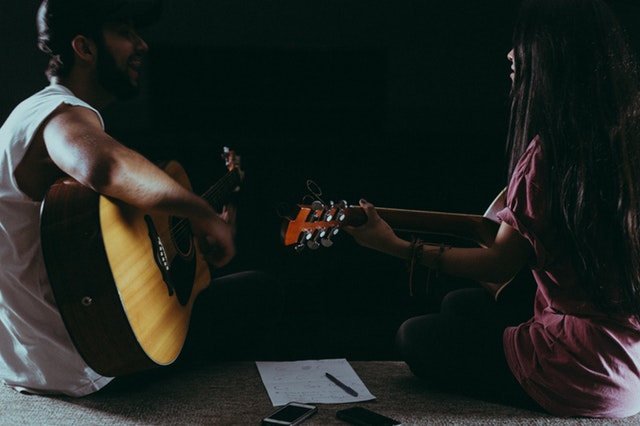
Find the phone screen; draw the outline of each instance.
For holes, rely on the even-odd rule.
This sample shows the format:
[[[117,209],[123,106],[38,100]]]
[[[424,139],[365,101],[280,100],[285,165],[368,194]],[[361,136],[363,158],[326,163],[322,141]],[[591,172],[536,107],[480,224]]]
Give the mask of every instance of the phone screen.
[[[291,402],[274,412],[270,415],[262,420],[262,425],[297,425],[304,421],[304,420],[317,412],[317,408],[315,406],[293,402]]]
[[[305,414],[310,410],[309,408],[301,407],[293,405],[287,405],[283,409],[278,411],[270,416],[270,420],[271,419],[282,421],[291,422],[297,419]]]

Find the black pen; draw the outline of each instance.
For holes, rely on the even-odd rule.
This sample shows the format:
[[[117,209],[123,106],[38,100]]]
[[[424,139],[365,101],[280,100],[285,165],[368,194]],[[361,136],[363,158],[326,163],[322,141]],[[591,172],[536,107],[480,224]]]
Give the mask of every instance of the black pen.
[[[351,395],[357,398],[358,394],[354,389],[353,389],[342,382],[332,375],[330,373],[326,372],[325,374],[328,379],[341,388],[346,392]]]

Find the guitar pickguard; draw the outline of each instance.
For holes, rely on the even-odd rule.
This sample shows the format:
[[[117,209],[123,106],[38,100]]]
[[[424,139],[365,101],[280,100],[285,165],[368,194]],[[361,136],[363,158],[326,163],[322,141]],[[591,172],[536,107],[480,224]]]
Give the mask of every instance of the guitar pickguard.
[[[169,230],[179,229],[183,232],[171,232],[171,243],[174,244],[175,252],[175,256],[171,259],[157,230],[152,219],[149,215],[145,215],[144,219],[148,229],[148,233],[151,244],[155,262],[162,275],[162,279],[167,287],[169,297],[175,294],[180,304],[184,306],[187,304],[191,296],[196,267],[195,258],[195,251],[193,245],[193,241],[190,230],[183,229],[188,226],[184,221],[173,217],[169,218]]]
[[[196,269],[196,251],[194,245],[193,237],[188,220],[172,217],[170,219],[170,230],[180,229],[182,232],[171,232],[172,242],[176,250],[176,254],[170,265],[170,274],[178,300],[182,305],[186,305],[191,297]]]

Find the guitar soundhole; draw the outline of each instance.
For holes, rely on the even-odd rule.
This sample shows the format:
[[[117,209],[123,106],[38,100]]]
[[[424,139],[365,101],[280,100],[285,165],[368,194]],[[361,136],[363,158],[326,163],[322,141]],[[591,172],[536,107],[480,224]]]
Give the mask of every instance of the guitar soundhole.
[[[172,235],[173,242],[175,247],[182,257],[192,257],[193,243],[193,236],[191,231],[189,222],[186,220],[174,217],[170,217],[170,229],[173,230]]]

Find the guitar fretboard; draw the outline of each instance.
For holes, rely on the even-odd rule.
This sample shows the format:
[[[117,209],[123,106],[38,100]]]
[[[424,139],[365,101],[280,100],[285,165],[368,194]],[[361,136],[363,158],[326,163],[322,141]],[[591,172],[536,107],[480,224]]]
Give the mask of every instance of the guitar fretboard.
[[[202,196],[210,205],[215,205],[223,201],[223,199],[234,191],[236,187],[238,187],[241,181],[240,171],[236,168],[235,168],[230,171],[207,190]]]

